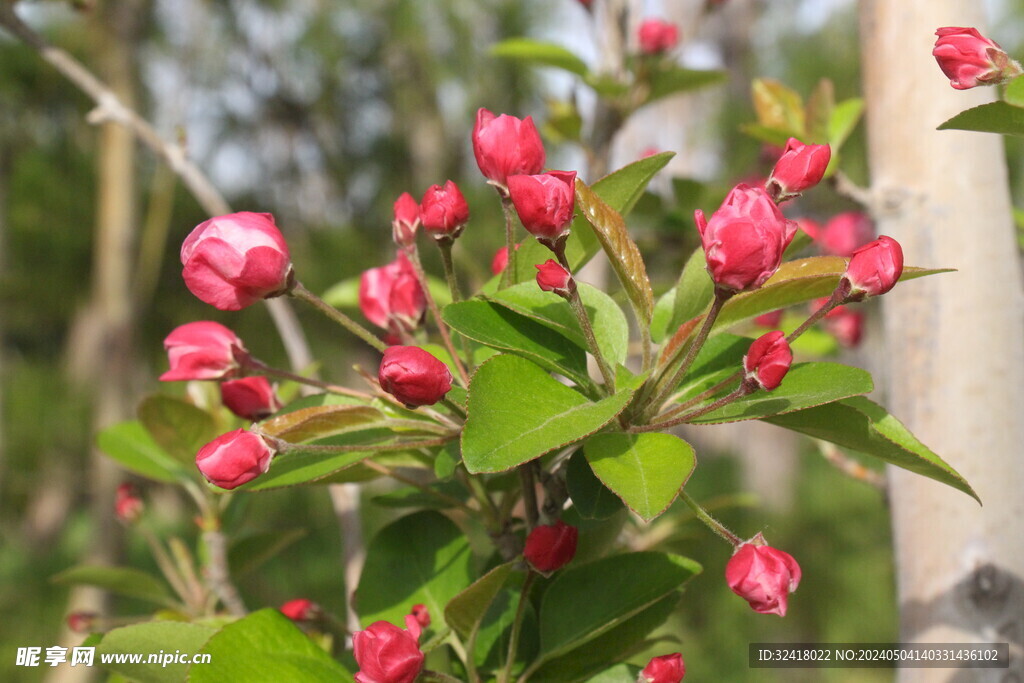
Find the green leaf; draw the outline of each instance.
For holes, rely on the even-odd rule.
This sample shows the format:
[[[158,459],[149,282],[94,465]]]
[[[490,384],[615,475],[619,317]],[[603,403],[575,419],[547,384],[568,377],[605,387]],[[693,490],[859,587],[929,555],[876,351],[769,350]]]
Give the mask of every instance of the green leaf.
[[[385,527],[371,540],[355,597],[360,622],[364,627],[377,620],[385,620],[400,626],[414,604],[424,604],[433,615],[441,615],[449,602],[472,581],[471,568],[471,555],[466,537],[454,523],[439,513],[431,511],[423,511],[401,518]]]
[[[187,469],[163,450],[139,421],[128,421],[113,425],[100,432],[97,438],[97,445],[103,452],[124,467],[141,476],[160,482],[173,483],[191,478],[194,468]]]
[[[829,142],[828,128],[835,105],[834,86],[830,79],[821,78],[809,97],[805,108],[806,120],[807,138],[800,141],[806,144],[825,144]]]
[[[447,323],[458,332],[482,344],[526,358],[550,371],[565,375],[581,385],[588,385],[590,381],[587,372],[586,355],[583,349],[564,336],[547,327],[497,304],[483,301],[466,301],[451,304],[443,310],[442,316]]]
[[[446,509],[457,506],[456,501],[465,501],[467,497],[466,489],[462,484],[456,481],[422,484],[431,490],[448,497],[444,498],[437,495],[433,495],[417,487],[410,486],[397,489],[384,494],[374,496],[371,500],[375,505],[390,508],[413,508]]]
[[[999,133],[1005,135],[1024,136],[1024,109],[1002,101],[998,101],[978,106],[962,112],[951,118],[938,126],[938,130],[954,129],[981,132]]]
[[[635,683],[638,675],[641,670],[641,666],[626,664],[618,664],[601,672],[597,675],[587,679],[587,683]]]
[[[569,50],[559,45],[527,38],[518,37],[502,41],[491,46],[490,51],[491,55],[498,57],[523,61],[540,65],[559,68],[581,76],[587,76],[589,71],[585,62]]]
[[[583,518],[603,520],[611,517],[623,509],[623,501],[613,493],[596,477],[583,452],[578,451],[570,458],[566,473],[566,485],[574,507]]]
[[[704,312],[713,298],[714,284],[706,269],[706,263],[703,249],[698,247],[687,260],[681,273],[676,288],[677,295],[674,299],[672,314],[666,330],[667,334],[674,333],[679,326]],[[685,294],[680,296],[680,291]]]
[[[1006,103],[1018,107],[1024,107],[1024,78],[1018,76],[1007,84],[1003,92],[1003,98]]]
[[[779,147],[785,147],[789,138],[796,135],[793,131],[786,129],[779,129],[756,124],[742,124],[739,129],[746,134],[762,142]]]
[[[138,408],[138,416],[140,421],[160,447],[167,453],[179,461],[191,466],[199,449],[219,435],[212,416],[207,412],[184,400],[164,395],[154,395],[143,399]]]
[[[88,585],[98,587],[120,595],[144,600],[160,605],[171,606],[175,604],[168,591],[166,584],[155,576],[141,570],[132,568],[89,565],[79,565],[60,572],[51,578],[53,582],[62,585]]]
[[[159,652],[173,656],[175,652],[186,653],[190,657],[201,649],[218,630],[210,626],[176,621],[153,621],[114,629],[104,635],[101,642],[95,647],[98,655],[95,660],[98,665],[104,655],[143,654],[143,662],[151,655],[161,656]],[[128,679],[142,683],[179,683],[185,680],[191,663],[135,663],[118,662],[113,657],[103,667]],[[198,664],[197,669],[206,665]]]
[[[540,611],[541,660],[550,660],[592,641],[677,590],[687,581],[701,571],[701,566],[692,560],[673,554],[654,552],[637,552],[607,557],[582,565],[565,569],[554,579],[543,595]]]
[[[210,655],[210,662],[193,664],[189,670],[188,683],[222,683],[226,681],[287,681],[291,683],[322,683],[326,681],[353,682],[352,675],[304,633],[289,619],[275,609],[263,609],[225,626],[206,643],[201,652]]]
[[[477,629],[495,598],[502,589],[513,569],[514,563],[510,562],[495,567],[450,600],[444,610],[444,620],[464,641],[469,639],[471,633]]]
[[[695,90],[723,82],[727,79],[728,73],[724,71],[706,70],[692,70],[669,64],[654,71],[650,77],[650,90],[643,104],[647,104],[670,95]]]
[[[576,187],[576,195],[577,207],[591,225],[609,259],[616,274],[636,312],[641,324],[649,326],[654,306],[653,294],[642,257],[636,245],[629,236],[621,214],[602,200],[599,195],[577,178]]]
[[[663,513],[675,499],[692,472],[696,464],[694,451],[688,443],[673,434],[647,432],[638,434],[610,433],[597,434],[587,439],[584,445],[584,453],[595,475],[632,510],[648,522]]]
[[[971,496],[980,503],[978,496],[962,476],[909,432],[906,427],[882,407],[866,398],[856,397],[788,414],[765,418],[766,422],[780,426],[879,458],[889,463],[946,484]]]
[[[241,577],[253,571],[307,534],[307,530],[295,528],[283,531],[262,532],[249,535],[238,539],[233,542],[229,550],[228,563],[234,577]]]
[[[838,103],[832,112],[828,126],[828,137],[827,142],[831,147],[834,156],[855,128],[861,117],[865,106],[864,100],[860,98],[851,98]]]
[[[384,416],[378,408],[362,405],[324,405],[297,409],[275,417],[262,423],[261,428],[268,435],[293,443],[299,443],[321,439],[379,426],[384,420]]]
[[[755,79],[752,84],[752,98],[759,125],[787,132],[790,137],[804,138],[806,131],[804,106],[800,95],[780,82],[772,79]]]
[[[633,395],[634,389],[623,390],[597,402],[592,402],[578,392],[554,379],[538,366],[517,356],[502,355],[491,359],[478,368],[471,381],[467,420],[462,435],[462,452],[465,465],[470,473],[504,471],[579,440],[601,429],[624,409]]]
[[[585,349],[586,341],[577,319],[568,302],[552,293],[543,291],[533,282],[525,282],[499,291],[492,296],[493,301],[558,332]],[[602,353],[612,366],[624,363],[628,349],[628,323],[621,309],[610,296],[590,285],[578,283],[578,292],[592,324],[595,337]]]

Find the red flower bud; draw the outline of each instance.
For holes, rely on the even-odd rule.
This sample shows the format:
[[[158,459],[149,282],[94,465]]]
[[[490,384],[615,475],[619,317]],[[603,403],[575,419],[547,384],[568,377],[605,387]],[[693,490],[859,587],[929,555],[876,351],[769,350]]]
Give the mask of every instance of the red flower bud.
[[[844,306],[839,306],[825,315],[825,328],[843,347],[854,348],[858,346],[863,336],[864,314],[859,311],[853,311]]]
[[[430,626],[431,622],[431,617],[428,608],[422,604],[417,604],[412,607],[411,614],[419,625],[424,629]]]
[[[261,436],[244,429],[238,429],[219,436],[201,448],[196,457],[196,465],[205,478],[212,484],[224,489],[233,489],[256,478],[268,470],[272,458],[276,452]]]
[[[797,218],[794,222],[796,223],[798,228],[813,240],[817,240],[818,239],[822,229],[819,223],[809,218]]]
[[[159,377],[160,381],[181,381],[219,379],[234,376],[239,368],[239,359],[248,354],[242,342],[228,327],[212,321],[199,321],[182,325],[174,329],[164,340],[164,347],[168,353],[170,369]]]
[[[788,595],[797,589],[801,576],[801,570],[795,559],[789,554],[766,545],[765,538],[759,533],[749,541],[740,545],[727,564],[725,572],[727,582],[732,591],[746,600],[756,612],[764,614],[776,614],[786,616]]]
[[[69,613],[66,618],[66,623],[70,631],[77,633],[89,633],[95,628],[99,615],[93,612],[81,611]]]
[[[762,188],[739,184],[730,192],[708,222],[701,210],[695,211],[695,220],[700,233],[709,272],[718,288],[735,291],[745,291],[759,288],[780,266],[783,253],[795,234],[796,224],[785,219],[776,205]]]
[[[447,366],[428,352],[418,347],[410,346],[391,346],[385,352],[379,370],[378,378],[382,388],[408,407],[415,407],[435,404],[443,398],[451,388],[452,376]]]
[[[937,39],[932,53],[942,71],[950,80],[950,85],[956,89],[967,89],[981,85],[993,85],[1006,82],[1022,74],[1021,66],[1008,55],[996,42],[982,36],[975,28],[961,27],[943,27],[936,30]]]
[[[831,151],[829,145],[806,145],[795,138],[789,138],[785,149],[775,166],[766,184],[766,188],[770,196],[778,202],[797,196],[805,190],[819,184],[831,159]]]
[[[870,218],[864,213],[853,211],[839,214],[828,220],[824,227],[819,230],[818,234],[813,236],[818,242],[823,252],[827,254],[846,257],[851,256],[855,250],[871,241],[874,237],[874,227]]]
[[[753,320],[754,324],[758,326],[774,329],[778,327],[783,317],[784,312],[781,308],[777,310],[757,316]]]
[[[498,249],[495,253],[491,263],[491,270],[493,275],[498,275],[502,273],[508,265],[509,257],[509,251],[507,246]]]
[[[406,191],[395,202],[393,206],[393,240],[398,247],[408,247],[414,244],[418,228],[420,224],[420,208],[418,202]]]
[[[674,48],[678,44],[679,38],[678,28],[675,24],[659,19],[651,19],[643,20],[638,29],[638,40],[641,52],[650,55],[662,54]]]
[[[540,173],[545,163],[545,153],[541,139],[531,117],[521,119],[503,114],[496,116],[484,107],[478,110],[472,137],[472,143],[475,157],[482,174],[500,188],[505,189],[508,176],[520,174],[530,175]]]
[[[892,289],[903,273],[903,255],[901,247],[897,241],[887,236],[881,236],[876,240],[858,249],[853,253],[843,278],[851,286],[851,295],[856,299],[884,294]]]
[[[559,569],[571,561],[576,552],[578,537],[578,529],[559,520],[554,525],[537,525],[527,537],[523,554],[528,563],[537,571],[546,574]]]
[[[746,381],[767,391],[771,391],[778,387],[789,370],[793,358],[791,350],[782,331],[772,331],[763,335],[753,342],[743,360]]]
[[[284,294],[291,285],[293,269],[288,248],[270,213],[240,212],[212,218],[198,225],[188,236],[182,245],[180,254],[186,286],[199,299],[221,310],[239,310],[259,300]]]
[[[269,381],[264,376],[253,376],[240,379],[222,382],[220,386],[222,403],[233,413],[239,417],[255,422],[265,419],[280,409],[281,405]]]
[[[354,656],[360,668],[354,677],[356,683],[413,683],[423,668],[424,656],[418,645],[420,627],[413,615],[407,615],[406,620],[407,629],[402,629],[386,621],[377,621],[364,630],[353,633],[352,639]]]
[[[569,296],[575,284],[569,271],[553,259],[548,259],[545,263],[535,265],[538,271],[536,280],[542,291],[553,292],[564,298]]]
[[[279,610],[283,615],[296,622],[308,622],[317,620],[322,614],[322,608],[316,603],[308,599],[303,598],[289,601],[280,606]]]
[[[135,522],[141,515],[145,506],[141,498],[135,485],[129,482],[123,482],[116,488],[115,509],[115,515],[122,522],[128,524]]]
[[[446,238],[454,239],[460,235],[469,219],[469,207],[463,195],[456,184],[452,180],[447,180],[444,186],[434,185],[429,188],[424,195],[420,205],[420,217],[423,227],[437,239]]]
[[[638,676],[637,683],[679,683],[685,675],[685,665],[681,653],[673,653],[652,658]]]
[[[554,171],[537,175],[513,175],[508,178],[508,191],[516,210],[526,230],[539,239],[553,241],[569,233],[575,206],[575,184],[576,172]]]
[[[360,279],[359,300],[360,307],[366,318],[376,325],[397,334],[399,330],[410,332],[416,329],[422,321],[427,306],[424,292],[418,281],[414,268],[404,253],[399,253],[396,260],[384,266],[364,271]]]

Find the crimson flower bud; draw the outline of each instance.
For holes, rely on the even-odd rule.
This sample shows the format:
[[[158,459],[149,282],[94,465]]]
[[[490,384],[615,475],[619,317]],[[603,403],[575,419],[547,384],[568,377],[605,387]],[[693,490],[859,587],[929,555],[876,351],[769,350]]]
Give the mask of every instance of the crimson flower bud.
[[[393,219],[392,223],[394,243],[398,246],[404,248],[412,246],[415,242],[417,230],[420,225],[420,208],[418,202],[406,191],[395,202],[393,206]]]
[[[115,507],[115,515],[122,522],[128,524],[135,522],[141,515],[145,506],[141,498],[135,485],[129,482],[123,482],[116,488]]]
[[[170,369],[159,377],[160,381],[179,381],[219,379],[234,376],[240,367],[239,359],[247,356],[247,352],[241,340],[228,327],[212,321],[198,321],[182,325],[174,329],[164,340],[164,347],[168,354]]]
[[[766,184],[766,188],[770,196],[778,202],[797,196],[805,190],[819,184],[830,161],[831,153],[829,145],[806,145],[795,138],[789,138],[785,149],[775,166]]]
[[[296,622],[308,622],[317,620],[322,614],[322,608],[316,603],[308,599],[303,598],[291,600],[285,603],[280,606],[279,610],[283,615]]]
[[[402,629],[386,621],[376,621],[364,630],[353,633],[352,639],[354,656],[360,668],[354,677],[356,683],[413,683],[423,668],[425,654],[419,649],[418,639],[421,632],[420,626],[413,615],[407,615],[405,619],[407,628]]]
[[[761,533],[739,546],[727,564],[725,574],[727,582],[732,591],[746,600],[755,611],[762,614],[776,614],[785,617],[789,594],[797,589],[801,576],[801,570],[795,559],[786,552],[768,546]]]
[[[428,608],[422,604],[417,604],[412,607],[411,614],[420,626],[425,629],[431,625],[431,617]]]
[[[538,271],[536,278],[537,283],[543,291],[552,292],[564,298],[568,298],[576,285],[569,271],[553,259],[548,259],[545,263],[535,265]]]
[[[280,409],[281,405],[269,381],[264,376],[253,376],[240,379],[222,382],[220,386],[222,403],[233,413],[239,417],[255,422],[265,419]]]
[[[778,387],[789,370],[793,358],[791,350],[782,331],[772,331],[763,335],[753,342],[743,360],[745,375],[745,381],[749,383],[752,389],[758,387],[767,391],[771,391]]]
[[[883,294],[891,290],[902,275],[903,269],[903,255],[901,247],[897,241],[887,236],[881,236],[876,240],[858,249],[853,253],[842,280],[849,283],[851,296],[856,300]]]
[[[571,561],[576,552],[578,537],[578,529],[567,524],[559,519],[554,525],[540,525],[533,528],[526,540],[523,556],[536,571],[547,574],[559,569]]]
[[[478,110],[472,136],[472,142],[475,158],[482,174],[501,189],[506,190],[508,176],[520,174],[530,175],[540,173],[544,166],[546,157],[542,142],[531,116],[521,119],[504,114],[497,116],[484,107]]]
[[[763,188],[740,184],[732,189],[708,222],[701,210],[695,211],[695,219],[705,253],[708,271],[718,288],[736,292],[759,288],[780,266],[783,254],[795,234],[796,224],[792,221],[787,221]]]
[[[982,85],[995,85],[1009,81],[1022,73],[1021,66],[1008,55],[996,42],[984,37],[974,27],[943,27],[936,30],[937,39],[932,53],[942,71],[950,80],[950,85],[956,89],[967,89]]]
[[[376,325],[396,334],[400,331],[410,332],[416,329],[422,321],[427,307],[425,295],[411,263],[401,251],[395,261],[383,266],[365,271],[361,275],[359,294],[359,305],[366,318]]]
[[[186,286],[199,299],[221,310],[239,310],[259,300],[284,294],[292,284],[293,269],[288,248],[270,213],[240,212],[212,218],[198,225],[183,242],[180,254]]]
[[[777,328],[782,320],[784,312],[781,308],[780,309],[757,316],[753,320],[755,325],[772,329]]]
[[[814,236],[823,252],[831,255],[847,257],[851,256],[855,250],[871,241],[874,237],[874,227],[872,221],[866,214],[854,211],[841,213],[828,220],[823,228]]]
[[[640,673],[637,679],[637,683],[679,683],[685,675],[685,664],[680,652],[671,654],[653,657]]]
[[[469,219],[469,207],[463,195],[456,184],[452,180],[447,180],[444,186],[434,185],[427,190],[422,199],[420,206],[420,219],[424,228],[432,234],[435,239],[455,239],[460,235]]]
[[[540,240],[553,242],[569,233],[575,206],[575,184],[576,172],[554,171],[537,175],[513,175],[508,178],[508,188],[511,199],[525,229]]]
[[[268,470],[272,458],[276,452],[263,437],[244,429],[237,429],[220,436],[202,447],[196,455],[196,465],[205,478],[212,484],[224,489],[233,489],[256,478]]]
[[[508,265],[509,257],[509,251],[507,246],[498,249],[495,253],[491,263],[491,270],[493,275],[498,275],[502,273]]]
[[[654,55],[665,53],[678,45],[679,37],[678,28],[675,24],[659,19],[652,18],[643,21],[640,25],[638,31],[638,39],[640,50],[643,54]]]
[[[433,405],[442,399],[451,388],[452,376],[447,366],[428,352],[416,346],[391,346],[385,351],[379,370],[378,378],[382,389],[410,408],[426,405]]]
[[[66,621],[69,630],[76,633],[90,633],[95,627],[99,615],[93,612],[83,611],[78,611],[67,614]]]

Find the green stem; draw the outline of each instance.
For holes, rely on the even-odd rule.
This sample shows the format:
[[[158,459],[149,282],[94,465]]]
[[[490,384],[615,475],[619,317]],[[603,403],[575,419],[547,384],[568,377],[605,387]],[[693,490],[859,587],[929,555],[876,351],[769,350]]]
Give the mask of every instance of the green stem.
[[[530,590],[537,574],[531,570],[524,581],[511,632],[506,663],[497,683],[507,683],[511,680],[512,670],[516,657],[523,620]]]
[[[741,384],[739,387],[728,395],[708,405],[688,413],[679,417],[652,424],[632,427],[628,430],[632,433],[636,433],[654,431],[660,431],[681,424],[689,422],[696,418],[713,411],[727,404],[751,393],[751,389],[745,384]]]
[[[423,670],[416,679],[418,683],[463,683],[458,679],[445,673],[428,670]]]
[[[712,397],[735,382],[743,377],[743,371],[740,370],[696,396],[659,415],[656,419],[663,421],[676,416]]]
[[[411,486],[450,505],[463,510],[471,514],[477,512],[463,502],[453,497],[430,488],[430,487],[412,478],[399,473],[394,469],[381,464],[369,459],[362,462],[364,466],[379,473]]]
[[[461,296],[454,270],[452,255],[452,251],[454,240],[448,237],[436,240],[442,256],[442,261],[446,279],[451,295],[452,301],[457,302],[461,300]]]
[[[512,203],[510,198],[499,189],[505,221],[506,246],[508,251],[508,258],[507,265],[502,275],[501,288],[506,288],[515,284],[516,270],[516,258],[515,225],[516,217]]]
[[[795,330],[786,337],[786,342],[790,344],[808,329],[819,321],[835,308],[845,303],[848,296],[848,292],[844,292],[843,281],[840,284],[834,291],[826,304],[816,311],[809,317]]]
[[[451,357],[463,386],[469,386],[469,377],[464,365],[453,344],[448,326],[443,320],[438,306],[430,291],[428,281],[417,251],[414,247],[406,251],[422,289],[430,312],[436,323],[444,345]]]
[[[686,505],[689,507],[696,517],[718,535],[734,546],[740,545],[743,541],[741,539],[713,517],[689,496],[685,491],[681,491],[679,495]]]
[[[350,318],[325,302],[308,290],[301,283],[296,282],[290,291],[290,295],[310,304],[330,319],[338,323],[372,347],[382,353],[387,349],[387,345],[372,333]]]
[[[270,366],[257,359],[250,357],[244,363],[246,371],[253,370],[269,377],[291,381],[319,388],[327,392],[367,400],[372,400],[373,396],[341,386],[324,382]]]
[[[606,393],[612,393],[615,389],[615,376],[604,357],[595,337],[590,319],[579,295],[575,281],[571,280],[567,299],[576,317],[585,339],[589,350],[596,362],[603,379]],[[562,267],[571,274],[571,270],[565,255],[565,241],[560,241],[551,247]]]
[[[532,466],[534,461],[529,461],[518,466],[528,529],[531,530],[539,523],[539,518],[535,485],[535,480]]]

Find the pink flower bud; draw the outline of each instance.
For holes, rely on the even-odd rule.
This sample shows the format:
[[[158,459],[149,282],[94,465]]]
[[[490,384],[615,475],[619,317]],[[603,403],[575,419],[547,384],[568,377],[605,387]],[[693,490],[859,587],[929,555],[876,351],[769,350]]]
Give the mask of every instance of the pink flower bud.
[[[785,149],[775,166],[766,184],[766,188],[770,196],[778,202],[797,196],[805,190],[819,184],[831,159],[831,151],[829,145],[806,145],[795,138],[789,138]]]
[[[409,247],[415,243],[416,234],[420,224],[420,208],[418,202],[406,191],[395,202],[393,208],[393,240],[398,247]]]
[[[887,236],[881,236],[876,240],[858,249],[853,253],[843,278],[851,286],[851,295],[857,300],[867,297],[881,295],[891,290],[902,275],[903,269],[903,255],[901,247],[897,241]]]
[[[444,186],[434,185],[429,188],[424,195],[420,205],[420,217],[423,227],[437,239],[447,238],[452,239],[456,238],[460,235],[469,219],[469,207],[463,195],[456,184],[452,180],[447,180]]]
[[[808,218],[798,218],[794,220],[799,230],[806,234],[813,240],[817,240],[822,230],[820,224],[813,220]]]
[[[416,346],[391,346],[385,352],[379,370],[378,378],[382,389],[390,394],[407,406],[412,408],[425,405],[433,405],[442,399],[451,388],[452,376],[447,366],[428,352]]]
[[[169,356],[170,369],[159,377],[160,381],[181,381],[219,379],[234,376],[239,368],[239,360],[248,354],[241,340],[228,328],[218,323],[210,321],[199,321],[182,325],[174,329],[164,340],[164,346]]]
[[[265,419],[280,409],[281,405],[269,381],[264,376],[253,376],[240,379],[222,382],[220,386],[222,403],[233,413],[239,417],[255,422]]]
[[[513,175],[508,178],[508,190],[515,208],[526,230],[539,239],[553,241],[569,233],[575,206],[575,184],[576,172],[554,171],[537,175]]]
[[[283,615],[296,622],[307,622],[316,621],[323,613],[322,608],[316,603],[308,599],[301,598],[289,601],[280,606],[279,610]]]
[[[145,506],[144,502],[141,498],[135,485],[129,482],[123,482],[116,488],[115,507],[115,515],[122,523],[131,524],[138,520],[144,510]]]
[[[431,622],[431,617],[428,608],[422,604],[417,604],[412,607],[411,614],[419,625],[424,629],[430,626]]]
[[[700,233],[709,272],[717,287],[724,290],[745,291],[758,288],[780,267],[783,253],[795,234],[796,224],[792,221],[787,221],[763,188],[739,184],[730,192],[708,222],[701,210],[695,211],[695,220]]]
[[[288,248],[270,213],[240,212],[212,218],[198,225],[188,236],[182,245],[180,254],[186,286],[199,299],[221,310],[239,310],[259,300],[284,294],[290,288],[293,272]]]
[[[754,324],[758,326],[774,329],[778,327],[783,317],[784,312],[781,308],[774,311],[757,316],[753,320]]]
[[[685,665],[681,653],[673,653],[652,658],[638,676],[637,683],[679,683],[685,675]]]
[[[874,227],[872,221],[866,214],[854,211],[838,214],[830,219],[815,237],[824,253],[832,255],[847,257],[851,256],[855,250],[871,241],[874,237]]]
[[[842,305],[836,307],[825,316],[825,328],[843,347],[854,348],[859,345],[863,335],[864,315],[861,311],[853,311]]]
[[[472,142],[475,158],[483,175],[500,188],[506,188],[508,176],[520,174],[530,175],[540,173],[545,163],[545,153],[541,139],[531,117],[521,119],[503,114],[496,116],[484,107],[478,110],[472,137]]]
[[[674,48],[678,44],[679,38],[678,28],[675,24],[659,19],[652,18],[643,21],[640,25],[638,31],[638,40],[641,52],[650,55],[662,54]]]
[[[557,570],[570,562],[576,553],[578,537],[578,529],[559,519],[554,525],[538,525],[531,531],[526,540],[524,552],[524,558],[536,571],[546,574]]]
[[[491,263],[491,271],[493,275],[498,275],[502,273],[508,265],[509,259],[509,251],[507,246],[498,249],[495,253]]]
[[[384,266],[364,271],[360,279],[359,300],[360,308],[367,319],[376,325],[396,334],[400,331],[410,332],[416,329],[422,321],[427,307],[425,295],[411,263],[404,253],[399,253],[396,260]]]
[[[801,570],[795,559],[789,554],[766,545],[765,538],[759,533],[753,538],[739,546],[727,564],[725,572],[727,582],[732,591],[749,602],[750,606],[758,613],[786,616],[788,595],[797,589],[801,576]]]
[[[78,611],[67,614],[66,623],[70,631],[77,633],[90,633],[95,628],[99,615],[93,612],[83,611]]]
[[[356,683],[413,683],[423,668],[424,656],[418,645],[420,626],[412,615],[408,615],[406,619],[407,629],[402,629],[386,621],[376,621],[365,630],[354,632],[352,638],[354,656],[360,668],[354,677]]]
[[[746,381],[767,391],[771,391],[778,387],[789,370],[793,358],[791,350],[782,331],[772,331],[763,335],[753,342],[743,360]]]
[[[981,35],[975,28],[961,27],[943,27],[936,30],[937,39],[932,53],[942,71],[950,80],[950,85],[956,89],[967,89],[982,85],[993,85],[1006,82],[1022,74],[1021,66],[1015,61],[995,42]]]
[[[276,452],[261,436],[244,429],[238,429],[219,436],[201,448],[196,457],[196,465],[205,478],[212,484],[224,489],[233,489],[256,478],[268,470],[272,458]]]
[[[543,291],[555,293],[564,298],[568,298],[575,284],[569,271],[553,259],[548,259],[545,263],[535,265],[538,271],[536,278],[537,283]]]

